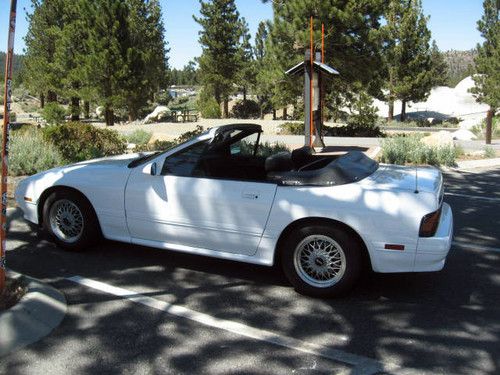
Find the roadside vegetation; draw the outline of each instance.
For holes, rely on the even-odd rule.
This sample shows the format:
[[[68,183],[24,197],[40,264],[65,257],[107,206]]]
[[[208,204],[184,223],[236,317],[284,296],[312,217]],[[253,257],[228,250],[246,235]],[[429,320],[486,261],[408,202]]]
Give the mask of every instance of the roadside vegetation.
[[[404,165],[409,164],[419,165],[450,166],[454,166],[458,157],[463,154],[463,150],[453,145],[435,146],[430,146],[421,142],[422,135],[415,135],[401,136],[401,135],[384,139],[382,143],[382,152],[379,160],[384,163]]]

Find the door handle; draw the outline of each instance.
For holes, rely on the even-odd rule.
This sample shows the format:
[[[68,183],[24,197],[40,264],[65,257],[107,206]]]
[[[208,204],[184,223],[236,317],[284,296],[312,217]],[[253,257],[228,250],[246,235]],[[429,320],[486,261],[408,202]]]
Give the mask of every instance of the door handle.
[[[255,192],[243,192],[242,195],[243,198],[250,199],[258,199],[259,197],[259,193]]]

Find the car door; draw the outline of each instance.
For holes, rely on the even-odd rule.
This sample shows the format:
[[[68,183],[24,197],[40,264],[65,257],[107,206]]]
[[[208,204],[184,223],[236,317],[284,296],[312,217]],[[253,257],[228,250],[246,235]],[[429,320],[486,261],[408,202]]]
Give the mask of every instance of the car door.
[[[165,245],[172,244],[196,248],[201,252],[207,250],[251,255],[255,253],[266,225],[277,187],[273,183],[234,180],[193,176],[193,172],[206,146],[203,141],[166,158],[160,175],[152,175],[139,168],[133,171],[127,185],[125,199],[128,228],[133,238],[158,242]]]

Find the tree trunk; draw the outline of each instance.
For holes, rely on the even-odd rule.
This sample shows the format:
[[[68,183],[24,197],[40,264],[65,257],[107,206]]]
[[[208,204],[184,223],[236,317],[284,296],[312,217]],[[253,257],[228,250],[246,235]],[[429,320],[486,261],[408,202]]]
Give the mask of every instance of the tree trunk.
[[[388,103],[389,108],[388,109],[388,122],[394,121],[393,120],[394,116],[394,102],[391,98]]]
[[[273,120],[276,120],[277,119],[277,115],[276,110],[277,109],[273,108]]]
[[[400,119],[403,123],[406,119],[406,100],[402,100],[402,105]]]
[[[40,95],[40,108],[43,109],[45,105],[45,96],[42,92]]]
[[[261,104],[260,111],[260,120],[263,120],[264,118],[264,110],[262,105]]]
[[[283,120],[286,120],[288,116],[287,109],[287,107],[284,107],[283,110]]]
[[[243,101],[246,102],[247,98],[247,88],[245,87],[243,87]]]
[[[223,104],[223,118],[225,119],[229,118],[229,103],[228,99],[224,99]]]
[[[491,107],[487,112],[486,123],[486,129],[485,140],[486,144],[491,144],[492,138],[492,125],[494,113],[494,111]]]
[[[57,95],[56,93],[52,91],[48,91],[47,96],[47,102],[56,102],[57,100]]]
[[[84,101],[84,117],[85,119],[89,119],[90,117],[90,105],[89,101]]]
[[[79,121],[80,119],[80,99],[77,97],[72,97],[71,100],[70,108],[71,112],[71,121]]]
[[[113,126],[114,124],[114,112],[112,108],[110,106],[106,105],[105,110],[105,121],[107,126]]]

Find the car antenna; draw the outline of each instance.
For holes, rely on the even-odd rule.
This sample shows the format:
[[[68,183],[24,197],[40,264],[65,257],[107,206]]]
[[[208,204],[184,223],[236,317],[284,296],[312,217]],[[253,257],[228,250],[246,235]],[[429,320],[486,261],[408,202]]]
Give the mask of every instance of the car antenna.
[[[418,188],[418,166],[415,166],[415,189],[414,193],[417,194],[419,193]]]

